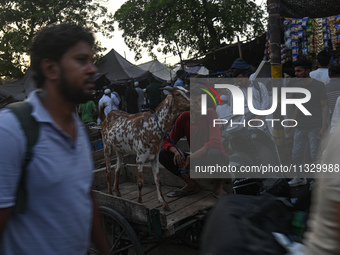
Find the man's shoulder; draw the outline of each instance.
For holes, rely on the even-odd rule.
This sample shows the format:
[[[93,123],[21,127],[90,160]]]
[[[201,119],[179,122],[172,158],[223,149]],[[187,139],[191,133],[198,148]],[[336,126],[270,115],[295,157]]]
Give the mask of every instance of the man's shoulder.
[[[326,84],[326,88],[327,92],[331,92],[338,91],[340,90],[340,80],[336,81],[335,80],[331,80],[330,83]]]
[[[325,84],[322,82],[316,79],[312,78],[311,79],[312,81],[308,84],[314,86],[316,87],[325,88],[326,88]],[[308,86],[307,87],[308,89]]]
[[[95,104],[93,100],[90,100],[86,103],[91,106],[95,106]]]
[[[13,112],[9,109],[8,108],[4,108],[0,110],[0,120],[1,118],[0,125],[0,133],[2,138],[2,142],[4,142],[3,140],[8,136],[20,136],[20,134],[23,134],[22,131],[20,124],[20,122]]]
[[[158,83],[153,83],[149,84],[146,88],[146,90],[155,89],[156,89],[162,86],[162,84]]]
[[[184,84],[184,81],[179,78],[175,81],[174,86],[174,87],[181,86],[185,85]]]

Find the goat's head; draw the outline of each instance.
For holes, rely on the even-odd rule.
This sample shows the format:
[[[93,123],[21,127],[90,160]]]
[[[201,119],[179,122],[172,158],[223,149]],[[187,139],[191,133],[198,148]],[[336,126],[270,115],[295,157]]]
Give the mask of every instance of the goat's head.
[[[170,104],[172,107],[176,107],[177,110],[182,111],[186,111],[190,110],[190,96],[189,91],[185,89],[182,87],[176,87],[172,89],[171,93],[169,93],[168,97],[170,100]],[[171,100],[170,98],[171,96]]]
[[[99,117],[102,123],[104,121],[106,117],[105,115],[105,111],[104,113],[105,108],[107,105],[104,101],[101,106],[100,104],[99,115]]]

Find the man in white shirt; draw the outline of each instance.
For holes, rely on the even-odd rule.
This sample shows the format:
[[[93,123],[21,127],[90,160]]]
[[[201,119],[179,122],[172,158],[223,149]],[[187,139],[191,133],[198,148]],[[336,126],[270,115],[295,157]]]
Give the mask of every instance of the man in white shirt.
[[[121,101],[121,100],[118,93],[112,88],[111,96],[112,102],[112,110],[117,110],[119,109],[119,105]]]
[[[243,69],[236,69],[233,74],[233,76],[235,80],[235,84],[239,86],[243,93],[245,98],[245,113],[248,113],[249,111],[247,96],[248,95],[247,88],[249,87],[253,87],[253,107],[256,109],[261,110],[265,110],[269,108],[269,94],[267,89],[263,83],[255,81],[251,81],[249,80],[248,71]],[[262,130],[272,137],[266,121],[263,121],[263,125],[261,125],[257,128],[263,129]],[[256,119],[260,120],[264,118],[264,116],[254,116],[254,119]],[[232,105],[232,101],[231,100],[230,105]],[[250,129],[252,129],[251,126]]]
[[[140,113],[142,109],[142,105],[144,104],[144,94],[143,89],[140,88],[139,83],[137,80],[134,84],[136,92],[138,93],[138,100],[137,102],[138,106],[138,110]]]
[[[317,61],[318,69],[311,72],[310,73],[310,77],[322,82],[326,85],[327,84],[331,81],[330,80],[328,69],[330,62],[331,57],[328,51],[324,50],[322,51],[320,51],[317,56]]]
[[[99,100],[98,109],[99,107],[99,113],[101,113],[101,108],[105,107],[104,108],[104,113],[106,118],[107,115],[112,109],[113,100],[111,98],[111,90],[109,89],[105,89],[103,97]]]

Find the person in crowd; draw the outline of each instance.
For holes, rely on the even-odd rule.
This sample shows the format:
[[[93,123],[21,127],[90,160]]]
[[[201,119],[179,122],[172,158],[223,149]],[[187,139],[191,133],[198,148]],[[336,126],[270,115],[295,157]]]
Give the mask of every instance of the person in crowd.
[[[340,164],[339,155],[339,150],[340,142],[339,138],[340,134],[340,127],[338,124],[334,129],[334,133],[330,134],[328,144],[323,154],[321,164],[327,166],[327,171],[319,173],[313,178],[317,178],[317,180],[312,193],[311,207],[308,221],[307,222],[307,230],[304,235],[305,255],[334,255],[340,253],[340,244],[339,240],[340,232],[340,182],[338,170]]]
[[[166,86],[168,86],[172,87],[173,86],[172,81],[173,80],[167,80],[166,82]]]
[[[114,86],[111,86],[111,92],[112,106],[112,110],[118,110],[120,109],[119,104],[120,106],[121,99],[117,91],[114,90]]]
[[[177,79],[175,83],[174,82],[174,87],[175,87],[179,86],[184,87],[185,83],[184,85],[185,75],[185,71],[183,70],[179,70],[176,72],[177,78]]]
[[[334,110],[332,114],[331,120],[331,124],[330,133],[334,133],[333,132],[335,128],[335,127],[339,125],[340,117],[340,97],[338,97],[334,107]]]
[[[221,95],[220,97],[222,104],[223,105],[217,105],[216,108],[216,112],[218,116],[219,119],[229,119],[231,116],[231,106],[229,104],[229,97],[226,95]]]
[[[253,99],[253,105],[255,109],[260,110],[267,110],[269,107],[269,94],[267,89],[263,83],[255,81],[249,81],[249,70],[241,69],[235,69],[233,73],[234,80],[236,85],[241,89],[244,95],[245,101],[245,114],[250,113],[248,103],[248,90],[247,92],[248,87],[252,87]],[[259,121],[259,128],[266,132],[271,138],[272,136],[269,130],[267,122],[263,120],[266,116],[255,116],[251,118],[261,120],[262,122]],[[230,105],[232,105],[232,97]]]
[[[327,99],[330,112],[330,117],[332,117],[334,110],[336,101],[340,95],[340,64],[338,63],[331,63],[329,67],[329,71],[330,81],[327,85],[326,83]]]
[[[295,106],[293,119],[298,123],[295,129],[293,142],[292,157],[293,164],[298,166],[303,164],[304,154],[306,144],[309,140],[310,151],[310,155],[312,162],[316,162],[321,138],[324,136],[327,129],[327,122],[328,112],[326,88],[323,83],[314,79],[310,78],[310,73],[312,69],[312,61],[305,59],[298,59],[294,64],[295,75],[297,80],[301,87],[311,92],[311,99],[303,105],[312,115],[306,115]],[[299,174],[290,181],[289,180],[289,185],[293,187],[306,184],[307,182],[306,178],[301,174]],[[292,98],[300,98],[301,94],[296,92]]]
[[[138,81],[134,82],[135,89],[138,95],[138,99],[137,103],[138,107],[138,112],[141,112],[142,110],[142,106],[144,103],[144,94],[143,89],[141,89]]]
[[[180,197],[190,195],[199,192],[200,188],[199,184],[194,179],[190,178],[190,159],[197,163],[197,159],[206,164],[217,165],[229,165],[229,159],[222,145],[221,140],[220,128],[217,126],[213,128],[212,120],[218,118],[215,110],[210,108],[207,111],[207,115],[201,115],[200,96],[201,92],[197,89],[191,89],[191,104],[190,111],[183,112],[176,120],[174,125],[168,137],[164,141],[159,156],[160,163],[168,170],[183,180],[187,185],[181,189],[176,190],[167,194],[168,197]],[[192,153],[189,155],[180,150],[177,146],[178,141],[185,136]],[[220,196],[227,193],[223,188],[222,179],[216,179],[214,189],[215,196]],[[227,192],[231,193],[232,186],[229,186]]]
[[[320,51],[317,56],[317,61],[318,69],[315,70],[310,72],[310,77],[324,83],[324,84],[328,84],[330,81],[329,73],[328,68],[330,63],[331,57],[331,56],[327,50],[322,50],[324,51]]]
[[[136,113],[138,113],[138,94],[137,92],[132,85],[133,84],[128,84],[126,89],[125,92],[125,103],[127,112],[131,114]]]
[[[259,62],[254,62],[251,66],[251,67],[250,73],[249,80],[253,80],[254,74],[255,76],[256,71],[258,68],[260,64]]]
[[[150,84],[146,87],[146,98],[149,102],[149,108],[151,112],[154,112],[157,106],[162,102],[162,98],[160,89],[162,86],[162,84],[158,83],[152,75],[149,79]]]
[[[166,86],[160,89],[161,91],[162,99],[165,99],[170,92],[171,92],[173,88],[170,86]]]
[[[0,153],[0,254],[12,255],[21,254],[33,255],[38,254],[58,255],[63,254],[83,255],[87,253],[91,239],[102,254],[109,255],[109,249],[101,225],[97,206],[91,195],[91,191],[93,176],[93,163],[91,157],[91,147],[83,124],[74,110],[78,104],[86,102],[92,98],[92,91],[95,87],[94,76],[97,70],[93,62],[94,36],[89,30],[78,26],[64,23],[65,24],[52,24],[44,28],[35,36],[31,48],[31,66],[36,84],[41,90],[34,91],[26,101],[32,106],[32,116],[39,125],[39,137],[33,149],[33,154],[24,176],[26,195],[25,213],[20,214],[15,210],[17,192],[24,162],[26,145],[26,138],[17,118],[8,108],[0,111],[0,132],[1,138]]]
[[[113,100],[111,98],[111,91],[110,89],[106,89],[104,90],[104,94],[102,97],[99,101],[98,106],[99,112],[99,116],[102,122],[104,120],[107,115],[112,109]],[[100,116],[102,115],[103,112],[104,114],[104,116]]]
[[[94,121],[96,118],[97,113],[97,109],[95,104],[93,100],[90,100],[83,104],[79,104],[78,110],[78,114],[82,116],[81,117],[82,120],[85,124],[94,122]]]

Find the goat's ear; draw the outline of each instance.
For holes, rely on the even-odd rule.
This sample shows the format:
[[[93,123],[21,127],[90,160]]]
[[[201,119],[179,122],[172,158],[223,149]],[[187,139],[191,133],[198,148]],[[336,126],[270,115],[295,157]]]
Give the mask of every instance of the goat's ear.
[[[171,97],[169,101],[171,101],[169,103],[169,107],[173,107],[174,103],[175,99],[174,101],[174,97],[171,93]]]

